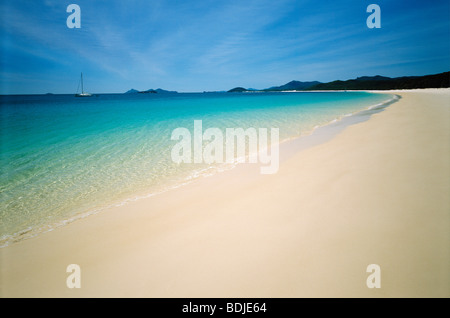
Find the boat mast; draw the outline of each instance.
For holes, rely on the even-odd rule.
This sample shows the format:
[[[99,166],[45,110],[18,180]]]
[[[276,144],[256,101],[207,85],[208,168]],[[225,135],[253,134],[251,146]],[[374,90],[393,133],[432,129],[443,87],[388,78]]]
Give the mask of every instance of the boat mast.
[[[82,94],[84,94],[83,79],[83,75],[81,71],[81,82],[82,90]]]

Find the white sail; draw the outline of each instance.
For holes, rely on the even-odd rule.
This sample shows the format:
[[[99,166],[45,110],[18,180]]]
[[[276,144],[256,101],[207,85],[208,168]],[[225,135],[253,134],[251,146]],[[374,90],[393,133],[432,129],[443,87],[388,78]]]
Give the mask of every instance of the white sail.
[[[92,96],[92,94],[84,92],[83,77],[83,73],[81,73],[81,83],[82,91],[79,95],[78,93],[74,96],[79,97],[88,97]]]

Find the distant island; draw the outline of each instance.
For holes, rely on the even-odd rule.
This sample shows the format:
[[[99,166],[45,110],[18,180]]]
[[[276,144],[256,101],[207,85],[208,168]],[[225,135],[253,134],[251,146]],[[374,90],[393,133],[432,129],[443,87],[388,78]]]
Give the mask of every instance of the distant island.
[[[270,92],[293,91],[311,91],[334,90],[379,90],[402,89],[437,88],[445,88],[450,87],[450,72],[443,72],[443,73],[421,76],[387,77],[378,75],[374,76],[363,76],[347,80],[337,80],[325,83],[317,81],[305,81],[305,82],[294,80],[280,86],[274,86],[269,88],[261,89],[238,87],[233,88],[227,91],[220,91],[221,92],[235,93],[256,92]],[[124,94],[175,94],[179,92],[175,91],[170,91],[159,88],[141,91],[134,89],[127,90]],[[218,93],[219,91],[209,92],[205,91],[202,93]]]
[[[137,92],[141,94],[158,93],[157,92],[157,91],[152,89],[148,89],[150,90],[142,91]]]
[[[335,90],[378,90],[401,89],[435,88],[443,88],[450,87],[450,71],[438,74],[422,76],[409,76],[392,78],[376,75],[378,76],[365,76],[344,81],[338,80],[326,83],[322,83],[317,81],[306,82],[296,81],[292,81],[283,85],[260,90],[248,89],[241,87],[237,87],[227,91],[230,93],[255,92],[253,91],[264,92],[291,91]]]
[[[229,92],[231,93],[236,92],[244,92],[248,91],[248,90],[242,87],[238,87],[234,88],[228,91]]]
[[[143,91],[139,91],[135,89],[131,89],[124,93],[125,94],[139,94],[137,93],[144,94],[149,94],[149,93],[153,94],[157,93],[162,94],[170,94],[179,93],[176,91],[172,91],[164,90],[160,88],[159,88],[155,90],[154,89],[150,89]]]

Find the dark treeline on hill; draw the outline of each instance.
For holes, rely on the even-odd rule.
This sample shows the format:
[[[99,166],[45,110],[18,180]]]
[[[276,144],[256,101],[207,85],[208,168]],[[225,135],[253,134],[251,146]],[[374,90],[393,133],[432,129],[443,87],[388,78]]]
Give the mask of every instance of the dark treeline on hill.
[[[322,90],[378,90],[401,89],[434,88],[443,88],[450,87],[450,72],[445,72],[440,74],[421,76],[410,76],[393,78],[381,76],[365,76],[354,79],[344,81],[338,80],[326,83],[314,82],[308,82],[292,81],[284,85],[272,87],[267,89],[259,90],[267,92],[274,91],[299,91]],[[241,87],[237,87],[227,92],[246,92],[253,91]]]
[[[392,78],[380,76],[368,77],[360,77],[356,79],[344,81],[335,81],[327,83],[322,83],[309,87],[308,90],[377,90],[400,89],[434,88],[439,88],[450,87],[450,72],[446,72],[438,74],[423,76],[416,76]]]
[[[296,90],[305,90],[310,88],[314,86],[315,85],[320,84],[322,83],[317,81],[307,82],[296,81],[292,81],[282,86],[277,86],[262,90],[265,91],[277,91]]]

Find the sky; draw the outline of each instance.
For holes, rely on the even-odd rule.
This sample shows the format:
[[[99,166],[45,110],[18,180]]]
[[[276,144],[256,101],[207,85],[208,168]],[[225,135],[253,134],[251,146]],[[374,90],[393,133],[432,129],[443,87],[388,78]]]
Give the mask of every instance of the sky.
[[[121,93],[133,88],[139,90],[162,88],[182,92],[223,91],[238,86],[261,89],[284,84],[292,80],[325,82],[367,76],[382,75],[391,77],[434,74],[450,70],[450,0],[423,1],[409,0],[339,0],[329,1],[307,0],[147,0],[143,1],[87,0],[0,0],[0,94],[76,93],[81,72],[83,72],[85,90],[92,93]],[[368,28],[366,22],[369,15],[366,11],[368,4],[379,4],[381,15],[381,28]],[[79,5],[81,28],[68,28],[66,22],[68,16],[67,7],[73,3]]]

